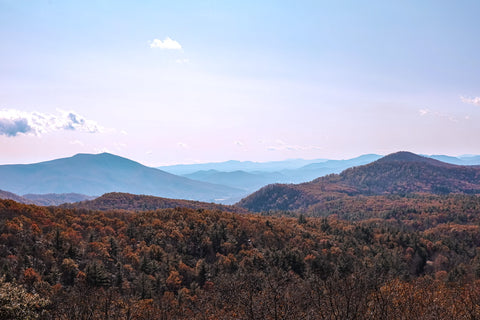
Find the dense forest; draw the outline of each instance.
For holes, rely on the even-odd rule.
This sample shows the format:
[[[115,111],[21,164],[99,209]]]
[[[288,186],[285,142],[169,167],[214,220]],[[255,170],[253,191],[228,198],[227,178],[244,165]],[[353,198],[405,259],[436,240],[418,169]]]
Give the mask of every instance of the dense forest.
[[[395,196],[353,197],[310,212],[314,217],[286,212],[273,216],[254,214],[242,214],[213,210],[180,208],[145,211],[72,209],[19,204],[11,200],[0,200],[0,313],[3,319],[434,319],[479,319],[480,310],[480,198],[468,195],[413,195],[408,197]]]

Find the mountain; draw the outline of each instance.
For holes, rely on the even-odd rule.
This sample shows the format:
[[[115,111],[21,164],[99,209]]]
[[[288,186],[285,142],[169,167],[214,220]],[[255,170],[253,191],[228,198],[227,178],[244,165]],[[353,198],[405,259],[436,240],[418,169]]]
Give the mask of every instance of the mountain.
[[[297,183],[306,182],[331,173],[338,173],[350,167],[366,164],[379,159],[381,156],[373,154],[370,154],[346,160],[294,160],[265,163],[261,163],[230,161],[225,163],[213,164],[204,164],[208,167],[217,165],[215,169],[201,170],[181,175],[191,179],[217,184],[221,184],[240,189],[245,190],[244,196],[266,185],[274,183]],[[275,163],[275,169],[281,169],[278,171],[247,171],[243,170],[229,171],[221,171],[220,168],[224,168],[228,164],[232,165],[235,164],[242,165],[247,169],[257,169],[264,165],[263,169],[273,169]],[[185,165],[178,168],[186,170],[197,168],[202,165],[192,165],[192,167]],[[290,168],[294,163],[297,165],[304,163],[309,163],[300,167]]]
[[[231,172],[226,172],[214,170],[204,170],[185,175],[183,176],[185,177],[196,180],[212,183],[226,185],[235,188],[242,189],[249,192],[252,192],[268,184],[284,180],[287,178],[280,173],[270,172],[266,172],[252,173],[239,170]]]
[[[480,156],[472,155],[461,156],[457,157],[442,155],[429,155],[431,156],[427,156],[427,157],[451,164],[462,165],[480,165]]]
[[[13,200],[20,203],[27,204],[33,204],[41,206],[54,206],[66,203],[79,202],[77,201],[90,200],[94,198],[94,197],[81,194],[72,193],[64,194],[27,194],[22,196],[9,192],[0,189],[0,199],[8,199]]]
[[[115,192],[113,193],[108,193],[92,200],[83,201],[75,203],[61,205],[66,208],[97,210],[123,210],[146,211],[170,208],[186,208],[195,209],[214,210],[228,212],[247,213],[247,210],[235,206],[225,205],[195,201],[173,199],[151,196]]]
[[[316,163],[328,160],[326,159],[305,160],[303,159],[291,159],[291,160],[264,162],[240,161],[233,160],[222,162],[194,164],[185,164],[157,167],[160,169],[173,174],[181,175],[185,175],[200,171],[206,171],[213,170],[227,172],[240,171],[253,172],[257,171],[266,172],[272,172],[290,169],[296,169],[311,163]]]
[[[284,185],[280,184],[270,185],[263,188],[240,201],[238,205],[253,211],[286,210],[294,210],[311,206],[328,198],[343,195],[371,195],[420,193],[443,194],[457,193],[470,194],[480,194],[480,166],[460,166],[417,155],[409,152],[399,152],[384,157],[372,163],[366,165],[350,168],[339,174],[333,174],[319,178],[308,183]]]
[[[480,156],[478,155],[467,155],[463,156],[457,157],[463,161],[463,164],[468,165],[480,165]]]
[[[26,203],[32,203],[37,205],[46,206],[55,206],[66,203],[71,203],[88,200],[91,200],[95,198],[94,196],[88,196],[83,194],[73,193],[64,193],[60,194],[54,193],[47,194],[26,194],[21,196],[30,202]]]
[[[13,193],[7,191],[1,190],[0,191],[0,199],[8,199],[13,200],[20,203],[27,204],[32,204],[32,202],[25,198]]]
[[[355,166],[364,165],[377,160],[382,156],[374,154],[367,154],[355,158],[344,160],[330,160],[309,164],[294,170],[284,170],[279,173],[288,178],[283,181],[276,181],[279,182],[284,182],[297,183],[306,182],[328,174],[339,173],[348,168]]]
[[[197,181],[175,175],[153,168],[147,167],[131,160],[107,153],[99,154],[78,154],[72,157],[33,164],[21,165],[0,165],[0,189],[8,190],[17,194],[76,193],[95,196],[110,192],[126,192],[138,194],[146,194],[171,198],[189,199],[207,201],[221,201],[242,194],[243,191],[229,187]]]

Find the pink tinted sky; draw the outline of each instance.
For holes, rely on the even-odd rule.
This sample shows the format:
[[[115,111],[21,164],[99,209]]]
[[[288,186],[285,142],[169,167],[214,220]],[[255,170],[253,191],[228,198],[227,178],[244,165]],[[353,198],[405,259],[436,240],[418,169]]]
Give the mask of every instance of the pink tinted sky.
[[[480,62],[478,58],[480,23],[475,15],[480,9],[478,1],[404,1],[400,2],[372,1],[360,4],[356,1],[301,1],[290,4],[276,1],[206,2],[176,1],[144,1],[140,4],[126,1],[46,1],[0,0],[0,164],[36,162],[81,153],[111,152],[150,165],[236,160],[266,161],[293,158],[348,158],[367,153],[385,154],[401,150],[427,154],[480,154]]]

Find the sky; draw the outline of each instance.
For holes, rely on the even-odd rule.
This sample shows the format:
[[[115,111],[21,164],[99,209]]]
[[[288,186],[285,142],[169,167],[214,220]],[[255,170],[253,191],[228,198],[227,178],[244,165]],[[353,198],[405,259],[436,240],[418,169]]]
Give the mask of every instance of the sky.
[[[345,159],[368,153],[386,154],[402,150],[425,154],[480,154],[480,32],[480,1],[388,1],[248,1],[224,1],[18,0],[0,0],[0,164],[37,162],[84,153],[110,152],[151,166],[233,160],[267,161],[300,158]]]

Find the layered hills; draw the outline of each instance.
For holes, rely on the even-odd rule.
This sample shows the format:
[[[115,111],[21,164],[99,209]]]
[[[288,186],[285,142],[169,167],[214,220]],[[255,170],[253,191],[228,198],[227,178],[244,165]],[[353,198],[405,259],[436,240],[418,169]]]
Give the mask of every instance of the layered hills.
[[[146,194],[171,198],[190,199],[205,201],[213,201],[237,196],[243,192],[234,188],[193,180],[175,175],[153,168],[148,167],[134,161],[108,153],[100,154],[78,154],[72,157],[32,164],[20,165],[0,165],[0,189],[19,194],[75,193],[85,194],[91,196],[98,196],[110,192],[126,192],[140,194]]]
[[[367,154],[355,158],[344,160],[326,160],[322,159],[314,160],[296,160],[272,162],[261,163],[230,161],[222,163],[201,164],[197,165],[184,165],[165,167],[165,171],[173,173],[178,172],[188,172],[200,168],[217,168],[215,169],[201,170],[188,173],[183,173],[182,176],[192,179],[216,184],[220,184],[244,190],[245,192],[244,196],[259,189],[264,186],[275,183],[297,183],[306,182],[331,173],[339,173],[349,167],[367,164],[379,159],[381,156],[373,154]],[[230,171],[224,171],[235,168],[238,170]]]
[[[350,168],[338,174],[333,174],[319,178],[307,183],[297,184],[277,184],[269,185],[241,200],[238,205],[253,211],[286,210],[304,209],[332,198],[344,195],[378,195],[424,193],[435,194],[449,194],[453,193],[468,194],[480,194],[480,166],[461,166],[447,163],[408,152],[399,152],[384,157],[376,161],[366,165]]]

